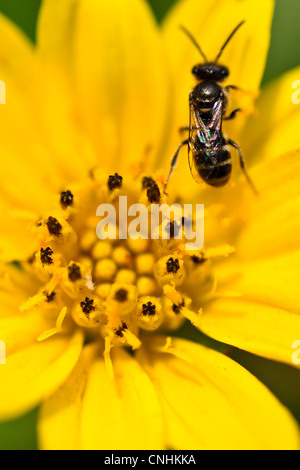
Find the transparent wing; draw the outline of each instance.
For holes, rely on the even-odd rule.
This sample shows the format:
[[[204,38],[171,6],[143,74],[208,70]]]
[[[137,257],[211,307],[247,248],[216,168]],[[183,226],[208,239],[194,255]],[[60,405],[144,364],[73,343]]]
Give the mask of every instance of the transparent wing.
[[[213,155],[216,148],[220,147],[222,140],[222,127],[223,103],[220,99],[213,108],[211,118],[209,122],[204,123],[201,117],[201,113],[192,103],[190,106],[189,140],[189,151],[188,153],[189,165],[192,175],[197,182],[203,182],[195,166],[195,160],[194,156],[200,152],[204,154],[204,165],[209,165],[213,168],[216,162]]]

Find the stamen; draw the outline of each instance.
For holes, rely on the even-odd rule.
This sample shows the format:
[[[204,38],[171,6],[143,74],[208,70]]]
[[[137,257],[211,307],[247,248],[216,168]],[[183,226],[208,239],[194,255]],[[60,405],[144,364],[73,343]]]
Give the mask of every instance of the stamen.
[[[171,222],[170,222],[166,225],[165,230],[170,234],[170,238],[172,239],[179,234],[179,233],[181,226],[179,223],[173,221]]]
[[[179,314],[181,313],[182,307],[186,306],[185,305],[185,300],[183,299],[181,303],[182,304],[176,305],[178,304],[173,304],[172,309],[174,313],[178,315]]]
[[[111,312],[110,316],[116,318],[120,315],[122,316],[127,315],[135,310],[137,305],[138,299],[138,295],[136,286],[127,284],[120,284],[114,283],[112,286],[109,294],[107,300]]]
[[[66,316],[67,312],[67,307],[64,307],[61,311],[57,319],[56,326],[57,331],[61,331],[62,325],[63,322]]]
[[[137,315],[137,322],[138,326],[145,330],[151,331],[155,330],[159,328],[163,321],[162,307],[160,301],[155,297],[141,297],[138,302]]]
[[[57,319],[55,328],[48,330],[41,334],[37,339],[38,342],[40,342],[44,341],[49,338],[61,332],[62,328],[62,324],[66,316],[67,312],[67,307],[64,307],[61,311]]]
[[[83,312],[88,315],[93,311],[95,310],[94,300],[87,297],[86,297],[85,301],[80,303]]]
[[[194,364],[194,359],[188,355],[188,354],[173,347],[168,347],[164,352],[172,355],[175,357],[180,359],[191,364]]]
[[[166,338],[166,342],[165,345],[160,348],[160,350],[161,352],[165,352],[171,347],[172,343],[172,336],[171,338],[170,336]]]
[[[142,305],[142,314],[145,315],[154,316],[156,311],[156,306],[149,301],[145,304]]]
[[[171,273],[176,274],[177,272],[180,268],[179,260],[171,257],[167,262],[166,265],[168,274],[169,273]]]
[[[48,295],[51,295],[53,293],[60,281],[60,271],[57,271],[53,276],[49,283],[45,286],[45,293],[46,291]]]
[[[36,259],[36,257],[35,253],[33,254],[27,259],[27,263],[31,265],[33,265]]]
[[[208,260],[204,257],[204,254],[201,254],[201,256],[192,255],[191,258],[194,263],[194,264],[199,265],[204,263]]]
[[[23,312],[27,311],[39,305],[45,300],[45,296],[44,293],[39,293],[29,299],[20,306],[20,311]]]
[[[154,273],[158,281],[163,285],[169,284],[178,286],[182,284],[186,276],[186,272],[184,267],[184,263],[183,259],[180,259],[180,255],[176,257],[165,256],[159,260],[156,264],[154,268]]]
[[[155,351],[161,353],[165,353],[170,354],[191,364],[194,364],[194,361],[192,357],[191,357],[186,353],[177,349],[172,346],[172,338],[167,336],[165,344],[163,346],[157,345],[154,343],[152,343],[151,348]]]
[[[191,300],[186,297],[182,297],[178,294],[176,294],[176,303],[173,302],[169,297],[165,296],[163,298],[163,311],[164,315],[163,328],[170,331],[176,330],[180,328],[186,319],[182,313],[182,306],[190,306]]]
[[[141,347],[142,343],[141,342],[136,335],[133,334],[130,330],[126,329],[123,332],[125,338],[127,342],[131,347],[134,351],[135,350]]]
[[[126,301],[128,297],[128,293],[127,290],[123,289],[119,289],[115,294],[115,300],[116,300],[121,303]]]
[[[158,186],[156,183],[147,189],[147,195],[149,203],[154,203],[159,204],[161,199],[161,194]]]
[[[45,249],[41,248],[40,252],[40,256],[42,264],[45,265],[49,265],[53,264],[53,260],[51,256],[53,255],[53,252],[51,248],[49,247],[48,247]]]
[[[53,292],[50,294],[46,291],[44,291],[43,294],[44,294],[46,298],[46,302],[49,303],[53,302],[54,298],[55,298],[56,294],[57,293]]]
[[[127,329],[127,324],[124,322],[123,321],[121,327],[116,330],[115,331],[116,336],[121,337],[119,338],[123,338],[124,334],[124,330]]]
[[[94,298],[89,297],[85,297],[85,300],[79,301],[74,304],[71,313],[73,319],[77,325],[83,327],[91,329],[104,327],[107,323],[106,308],[105,303],[101,302],[99,298],[95,296]]]
[[[228,245],[227,244],[219,246],[210,248],[208,248],[205,252],[205,257],[208,258],[223,257],[227,257],[234,253],[235,253],[236,249],[232,245]]]
[[[106,368],[109,376],[112,381],[114,377],[114,374],[112,362],[110,353],[112,346],[112,341],[110,337],[108,336],[106,336],[104,342],[105,342],[104,357]]]
[[[142,186],[144,190],[145,188],[145,190],[155,185],[156,185],[156,183],[152,177],[144,177],[142,181]]]
[[[71,191],[69,190],[66,191],[61,193],[61,195],[60,202],[63,209],[65,209],[70,206],[72,206],[74,201],[74,197]]]
[[[62,226],[58,221],[58,220],[52,217],[49,217],[46,223],[47,226],[49,231],[50,235],[59,236],[62,234]]]
[[[81,271],[79,266],[74,263],[73,264],[69,266],[69,272],[68,276],[71,282],[75,282],[80,279],[81,279]]]
[[[181,295],[177,292],[174,286],[170,285],[165,285],[164,288],[164,294],[165,294],[167,298],[171,300],[173,304],[179,305],[182,303],[182,299]]]
[[[57,330],[56,328],[52,328],[52,329],[46,331],[40,335],[37,339],[38,342],[42,342],[55,335],[56,333],[57,335]]]
[[[154,203],[159,203],[161,199],[161,194],[158,186],[154,179],[150,177],[144,177],[142,181],[142,186],[144,190],[147,190],[147,194],[148,200],[151,204]]]
[[[89,331],[88,338],[96,339],[100,336],[104,341],[104,359],[109,376],[113,378],[114,373],[111,357],[111,347],[130,347],[134,350],[142,346],[138,335],[140,331],[144,342],[149,335],[145,331],[178,329],[187,318],[199,329],[201,309],[197,314],[193,311],[191,299],[184,294],[185,287],[191,288],[194,280],[201,288],[201,299],[214,294],[211,288],[214,277],[208,269],[196,268],[212,257],[228,255],[235,250],[227,245],[201,251],[186,252],[183,242],[171,239],[176,238],[183,225],[193,224],[193,220],[184,220],[180,211],[180,216],[164,222],[161,228],[170,234],[169,238],[158,241],[141,239],[115,240],[98,240],[95,228],[97,221],[94,208],[95,194],[101,203],[106,201],[118,205],[117,196],[120,191],[112,192],[123,186],[123,178],[117,173],[109,176],[100,169],[87,191],[78,194],[84,206],[79,205],[73,209],[74,197],[71,191],[67,190],[60,193],[60,210],[52,215],[59,217],[40,218],[39,228],[36,228],[36,216],[31,228],[36,234],[41,248],[30,261],[33,266],[23,265],[31,273],[36,271],[39,282],[43,286],[40,293],[31,298],[21,306],[22,312],[42,303],[48,315],[53,315],[54,309],[45,306],[58,299],[52,307],[56,307],[63,301],[67,306],[62,309],[53,328],[46,331],[39,336],[38,341],[45,340],[62,331],[62,324],[68,313],[65,328],[82,328],[84,332]],[[132,179],[132,189],[130,200],[142,201],[150,210],[150,204],[157,204],[166,197],[160,192],[165,180],[164,176],[142,178],[142,194],[141,194],[141,173]],[[185,354],[173,349],[170,338],[160,350],[182,358]],[[115,232],[121,229],[114,225]],[[187,277],[187,284],[182,283]],[[63,215],[63,210],[68,211]]]
[[[195,327],[200,329],[201,325],[200,318],[201,313],[202,315],[202,309],[200,309],[198,313],[196,313],[184,307],[182,307],[182,313]]]
[[[122,187],[123,178],[119,175],[116,172],[115,175],[113,175],[109,176],[108,183],[107,182],[109,190],[112,191],[115,189]]]

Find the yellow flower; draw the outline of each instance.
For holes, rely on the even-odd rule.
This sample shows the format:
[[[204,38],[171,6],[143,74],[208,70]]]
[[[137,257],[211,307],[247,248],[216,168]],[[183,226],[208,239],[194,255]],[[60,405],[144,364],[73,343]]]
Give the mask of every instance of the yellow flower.
[[[170,336],[186,319],[212,337],[263,356],[291,364],[292,349],[300,324],[297,280],[299,276],[298,151],[275,157],[299,144],[295,130],[299,112],[291,102],[289,85],[298,74],[295,70],[272,85],[259,98],[253,116],[242,115],[225,130],[242,145],[260,196],[256,199],[237,170],[228,186],[218,190],[194,184],[184,156],[173,176],[166,196],[163,192],[171,156],[179,141],[177,128],[188,123],[187,96],[191,86],[190,68],[200,61],[197,52],[177,28],[179,23],[186,25],[200,41],[208,57],[214,57],[231,30],[244,18],[246,23],[221,57],[230,68],[232,83],[255,95],[260,83],[268,47],[273,1],[180,1],[159,31],[146,4],[141,0],[105,2],[98,0],[44,0],[39,20],[37,45],[36,49],[2,16],[0,22],[0,73],[7,86],[7,103],[0,115],[2,170],[0,193],[0,254],[3,262],[0,281],[0,338],[7,345],[7,364],[0,367],[0,417],[8,420],[42,403],[39,421],[40,446],[44,449],[280,449],[293,449],[299,446],[298,427],[291,415],[255,377],[224,355],[197,344]],[[96,236],[96,207],[103,202],[117,205],[122,194],[132,203],[174,202],[205,203],[205,249],[189,255],[178,240],[99,241]],[[250,113],[249,93],[239,94],[231,102],[242,102]]]

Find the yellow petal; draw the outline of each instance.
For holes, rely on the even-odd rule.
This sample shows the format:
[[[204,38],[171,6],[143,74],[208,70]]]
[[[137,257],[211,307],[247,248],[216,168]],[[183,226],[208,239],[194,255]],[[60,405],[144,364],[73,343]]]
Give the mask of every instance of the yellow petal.
[[[79,0],[65,0],[61,2],[55,2],[52,0],[43,0],[39,15],[37,29],[37,33],[38,53],[40,58],[44,61],[63,69],[68,74],[72,74],[72,64],[74,57],[74,39],[76,32],[76,18],[78,11]]]
[[[25,103],[29,104],[30,100],[34,99],[34,88],[35,84],[33,81],[35,73],[37,69],[37,63],[35,58],[33,45],[21,30],[7,18],[0,13],[0,64],[1,80],[6,84],[6,102],[7,106],[1,106],[2,112],[7,108],[21,111],[24,113],[23,107]],[[32,115],[32,109],[28,109],[28,117]],[[26,115],[14,117],[18,123],[20,118]]]
[[[175,449],[215,449],[219,450],[228,449],[294,449],[299,448],[299,431],[296,423],[290,414],[266,388],[253,376],[238,364],[221,354],[191,342],[180,340],[175,340],[174,347],[189,355],[193,362],[192,364],[176,357],[159,354],[140,355],[140,359],[149,374],[159,395],[163,408],[169,447]]]
[[[0,264],[0,303],[1,307],[0,312],[0,319],[5,318],[11,318],[20,314],[19,307],[31,296],[39,289],[39,282],[33,279],[20,268],[13,265],[4,265]]]
[[[48,64],[41,62],[41,56],[35,53],[34,47],[20,30],[1,15],[0,20],[0,77],[6,84],[6,106],[1,106],[0,125],[0,150],[2,157],[1,166],[2,178],[0,192],[1,201],[0,206],[21,210],[37,211],[39,216],[53,202],[50,198],[64,186],[63,177],[73,180],[80,175],[88,174],[89,169],[96,164],[94,155],[78,128],[77,115],[74,108],[76,101],[69,88],[66,77],[63,73]],[[14,223],[11,213],[7,224]],[[22,231],[21,222],[18,227],[18,231]]]
[[[270,0],[263,2],[256,0],[241,1],[237,0],[201,0],[183,0],[178,2],[168,15],[163,26],[166,45],[172,72],[175,91],[172,107],[172,113],[169,117],[169,125],[172,130],[170,154],[170,160],[180,140],[178,132],[179,127],[189,125],[189,112],[188,99],[189,93],[195,84],[191,72],[192,67],[204,61],[202,57],[192,43],[179,29],[179,25],[184,25],[191,33],[199,43],[209,61],[214,61],[222,45],[236,26],[242,21],[246,21],[228,45],[220,59],[220,63],[229,67],[230,75],[225,85],[230,84],[254,93],[258,92],[264,69],[269,45],[274,2]],[[224,126],[231,138],[235,139],[237,134],[237,126],[241,126],[244,121],[243,116],[239,115],[235,122],[225,124]],[[188,166],[186,160],[186,153],[183,149],[182,163],[173,178],[181,177],[188,172]],[[239,94],[237,100],[233,99],[229,107],[243,107],[241,100],[249,101],[249,96]],[[235,94],[231,93],[232,99]]]
[[[167,93],[165,64],[159,32],[150,9],[145,0],[135,0],[107,2],[103,0],[94,0],[54,2],[45,0],[39,25],[38,43],[43,57],[60,67],[67,68],[72,86],[77,89],[78,116],[82,123],[82,127],[92,140],[94,148],[102,165],[117,171],[127,166],[132,162],[144,158],[146,148],[157,144],[163,129],[166,107],[166,97]]]
[[[299,200],[300,150],[294,150],[274,159],[265,161],[255,166],[251,172],[251,176],[257,187],[259,192],[259,196],[248,200],[246,228],[243,232],[236,250],[243,258],[250,259],[279,255],[299,248],[300,240],[300,232],[299,227],[300,221]]]
[[[15,201],[11,198],[11,194],[3,194],[3,188],[0,188],[0,210],[1,214],[0,225],[0,257],[1,261],[7,262],[15,260],[24,260],[29,258],[37,249],[37,245],[28,228],[29,223],[12,215],[11,207]],[[9,170],[6,176],[10,175],[8,180],[11,184],[11,193],[13,192],[16,197],[24,198],[24,194],[20,188],[16,188],[17,181],[12,181],[13,175]],[[30,195],[28,201],[30,205]]]
[[[284,362],[292,366],[296,365],[293,360],[294,355],[293,343],[299,339],[300,325],[300,315],[293,313],[283,309],[277,308],[249,300],[237,298],[228,299],[226,298],[213,302],[204,309],[204,313],[201,319],[201,330],[210,336],[222,342],[233,345],[239,348],[264,357],[278,361]]]
[[[79,356],[82,345],[82,335],[78,332],[71,340],[65,337],[56,337],[42,343],[36,343],[7,357],[5,365],[0,367],[0,380],[1,384],[0,393],[0,416],[1,420],[5,420],[12,419],[28,411],[37,405],[44,399],[56,390],[67,377],[74,366]]]
[[[126,353],[118,350],[113,360],[115,376],[115,383],[110,379],[103,360],[99,360],[94,363],[90,372],[83,401],[82,418],[82,449],[129,450],[162,449],[163,444],[162,439],[161,414],[156,395],[149,379],[137,362]]]
[[[300,250],[289,252],[285,254],[264,259],[251,261],[238,260],[225,263],[218,267],[217,276],[220,289],[224,285],[226,290],[230,285],[230,289],[238,293],[251,301],[262,303],[298,314],[300,313],[299,285],[300,281]]]
[[[274,4],[273,0],[268,0],[262,3],[257,0],[248,0],[241,2],[237,0],[210,0],[206,1],[200,0],[180,0],[174,7],[167,16],[163,26],[170,62],[174,71],[178,72],[184,63],[188,68],[188,74],[195,63],[203,62],[203,58],[185,37],[178,27],[182,24],[194,35],[209,60],[214,60],[218,54],[221,47],[232,31],[244,19],[246,23],[232,40],[225,50],[220,61],[229,66],[231,80],[243,89],[256,91],[260,85],[265,66],[270,38],[271,22],[273,14]],[[181,74],[187,76],[186,70]]]
[[[65,383],[49,398],[43,404],[39,415],[38,426],[39,447],[43,450],[77,450],[80,446],[80,422],[82,403],[82,397],[92,360],[95,354],[95,346],[87,346],[83,351],[76,365]]]
[[[23,209],[25,204],[31,210],[43,207],[47,199],[47,192],[44,185],[51,179],[51,161],[42,145],[41,129],[38,114],[41,104],[39,93],[39,74],[40,68],[34,52],[33,46],[22,32],[4,16],[0,14],[0,77],[6,86],[6,105],[1,105],[0,124],[1,179],[0,195],[7,206],[17,202],[18,209]],[[37,197],[43,193],[43,198]],[[41,175],[45,175],[42,182]]]
[[[70,181],[81,179],[88,174],[90,169],[96,166],[97,162],[96,155],[81,125],[81,110],[79,106],[77,89],[74,74],[74,63],[78,2],[73,0],[68,0],[61,2],[54,2],[50,0],[44,0],[42,4],[39,15],[37,29],[37,56],[42,65],[43,73],[40,79],[40,98],[42,105],[40,110],[44,134],[49,146],[53,146],[53,167],[58,169]]]
[[[299,129],[300,109],[300,104],[296,104],[295,100],[299,100],[299,86],[300,68],[298,67],[290,71],[266,87],[262,92],[256,104],[256,111],[248,120],[240,138],[248,163],[258,162],[263,159],[276,157],[289,150],[300,147]],[[293,88],[293,84],[298,84],[297,88]]]
[[[44,318],[41,308],[30,313],[15,315],[0,319],[0,340],[6,344],[6,353],[9,355],[35,342],[39,335],[50,327],[51,323]]]
[[[236,260],[219,268],[218,276],[220,288],[225,282],[225,288],[242,295],[243,299],[221,299],[204,308],[204,314],[201,320],[201,330],[219,340],[263,356],[293,365],[292,359],[293,353],[292,344],[296,340],[299,329],[299,242],[299,151],[292,151],[284,155],[258,163],[251,171],[251,175],[260,193],[258,197],[248,198],[244,210],[245,227],[237,244],[237,255]]]
[[[80,3],[77,42],[78,46],[77,67],[78,78],[85,122],[95,142],[101,162],[112,156],[115,167],[118,170],[128,166],[132,162],[144,158],[147,146],[157,146],[163,130],[166,107],[166,99],[167,93],[165,64],[159,32],[149,7],[144,0],[119,0],[112,2],[89,0]]]

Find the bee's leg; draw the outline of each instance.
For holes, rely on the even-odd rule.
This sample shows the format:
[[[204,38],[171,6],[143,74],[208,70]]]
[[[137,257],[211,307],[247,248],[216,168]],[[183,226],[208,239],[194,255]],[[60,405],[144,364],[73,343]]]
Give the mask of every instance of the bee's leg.
[[[172,159],[169,173],[167,179],[164,189],[164,194],[166,194],[166,189],[171,176],[177,164],[180,151],[183,146],[189,144],[189,139],[187,139],[180,144],[174,155]]]
[[[240,92],[244,94],[245,95],[247,95],[253,99],[257,98],[257,93],[253,91],[243,89],[233,85],[229,85],[225,87],[226,92],[229,93],[230,91],[231,90]]]
[[[240,166],[249,184],[256,195],[258,195],[258,192],[253,183],[251,179],[246,170],[245,165],[244,157],[243,156],[240,147],[233,141],[229,139],[225,142],[229,145],[230,145],[236,149],[239,155]]]
[[[235,118],[238,112],[240,112],[243,110],[240,108],[236,108],[238,109],[233,110],[229,116],[222,118],[225,120],[231,120]]]
[[[240,91],[242,90],[238,87],[234,85],[229,85],[224,88],[228,91],[231,90]]]
[[[195,127],[183,126],[179,128],[179,132],[182,133],[188,131],[194,130],[198,129]]]

